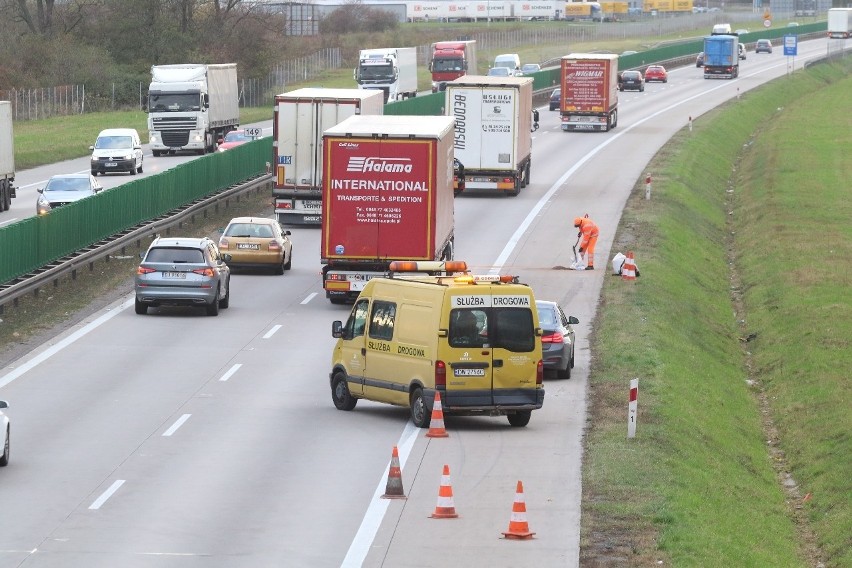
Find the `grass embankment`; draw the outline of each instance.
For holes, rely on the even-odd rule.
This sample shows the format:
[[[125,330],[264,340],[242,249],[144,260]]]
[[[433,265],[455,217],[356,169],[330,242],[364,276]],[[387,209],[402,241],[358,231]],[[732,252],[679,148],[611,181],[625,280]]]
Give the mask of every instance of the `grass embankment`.
[[[603,290],[592,343],[591,412],[583,475],[582,564],[605,565],[603,558],[632,565],[717,566],[815,566],[820,558],[828,566],[852,566],[852,517],[850,513],[852,457],[849,384],[852,301],[849,263],[852,258],[852,214],[848,181],[852,176],[852,117],[837,108],[852,89],[852,59],[817,66],[754,91],[696,121],[694,132],[681,131],[655,159],[652,200],[644,200],[644,180],[638,181],[617,233],[613,252],[634,250],[642,276],[632,283],[608,276]],[[638,435],[630,441],[626,437],[628,383],[639,377]]]

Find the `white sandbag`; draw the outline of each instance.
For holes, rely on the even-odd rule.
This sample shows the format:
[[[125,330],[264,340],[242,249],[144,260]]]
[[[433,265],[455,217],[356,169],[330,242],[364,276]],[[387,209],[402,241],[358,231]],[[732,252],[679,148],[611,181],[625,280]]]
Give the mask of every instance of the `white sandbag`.
[[[617,275],[621,275],[621,271],[624,263],[627,257],[619,251],[612,260],[612,274]]]

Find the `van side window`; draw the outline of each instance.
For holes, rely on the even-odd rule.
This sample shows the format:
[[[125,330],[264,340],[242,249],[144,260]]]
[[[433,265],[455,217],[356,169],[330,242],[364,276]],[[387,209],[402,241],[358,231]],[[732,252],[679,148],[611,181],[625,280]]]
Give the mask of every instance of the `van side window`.
[[[494,348],[501,348],[516,352],[528,352],[534,349],[536,342],[536,338],[533,323],[532,312],[528,309],[508,308],[498,309],[492,311],[494,335],[492,341]]]
[[[372,315],[370,320],[369,335],[371,338],[390,341],[393,337],[393,332],[396,309],[396,305],[392,303],[383,301],[374,301]]]
[[[346,324],[347,337],[352,338],[362,336],[366,327],[367,316],[369,305],[369,300],[359,300],[355,305]]]
[[[451,347],[482,347],[488,343],[487,326],[487,314],[484,310],[478,309],[456,309],[451,312],[450,318],[449,339],[449,343]]]

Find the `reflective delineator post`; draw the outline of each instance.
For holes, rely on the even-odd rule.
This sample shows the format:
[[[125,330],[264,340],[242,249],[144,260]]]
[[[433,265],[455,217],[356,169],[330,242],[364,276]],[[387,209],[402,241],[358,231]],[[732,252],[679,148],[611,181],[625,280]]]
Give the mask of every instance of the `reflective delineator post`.
[[[694,131],[693,130],[693,121],[691,116],[689,116],[688,121],[688,127],[690,132]]]
[[[650,200],[651,196],[651,182],[652,178],[649,174],[646,178],[645,183],[645,198],[646,200]]]
[[[630,381],[629,405],[628,408],[628,438],[634,438],[636,430],[637,409],[638,389],[638,377]]]

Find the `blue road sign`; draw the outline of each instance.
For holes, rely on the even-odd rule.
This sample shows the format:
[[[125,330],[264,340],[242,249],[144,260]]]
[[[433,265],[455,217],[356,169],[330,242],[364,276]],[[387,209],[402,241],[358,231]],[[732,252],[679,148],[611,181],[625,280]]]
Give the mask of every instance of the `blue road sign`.
[[[783,38],[783,52],[785,56],[797,56],[797,49],[798,35],[785,35]]]

